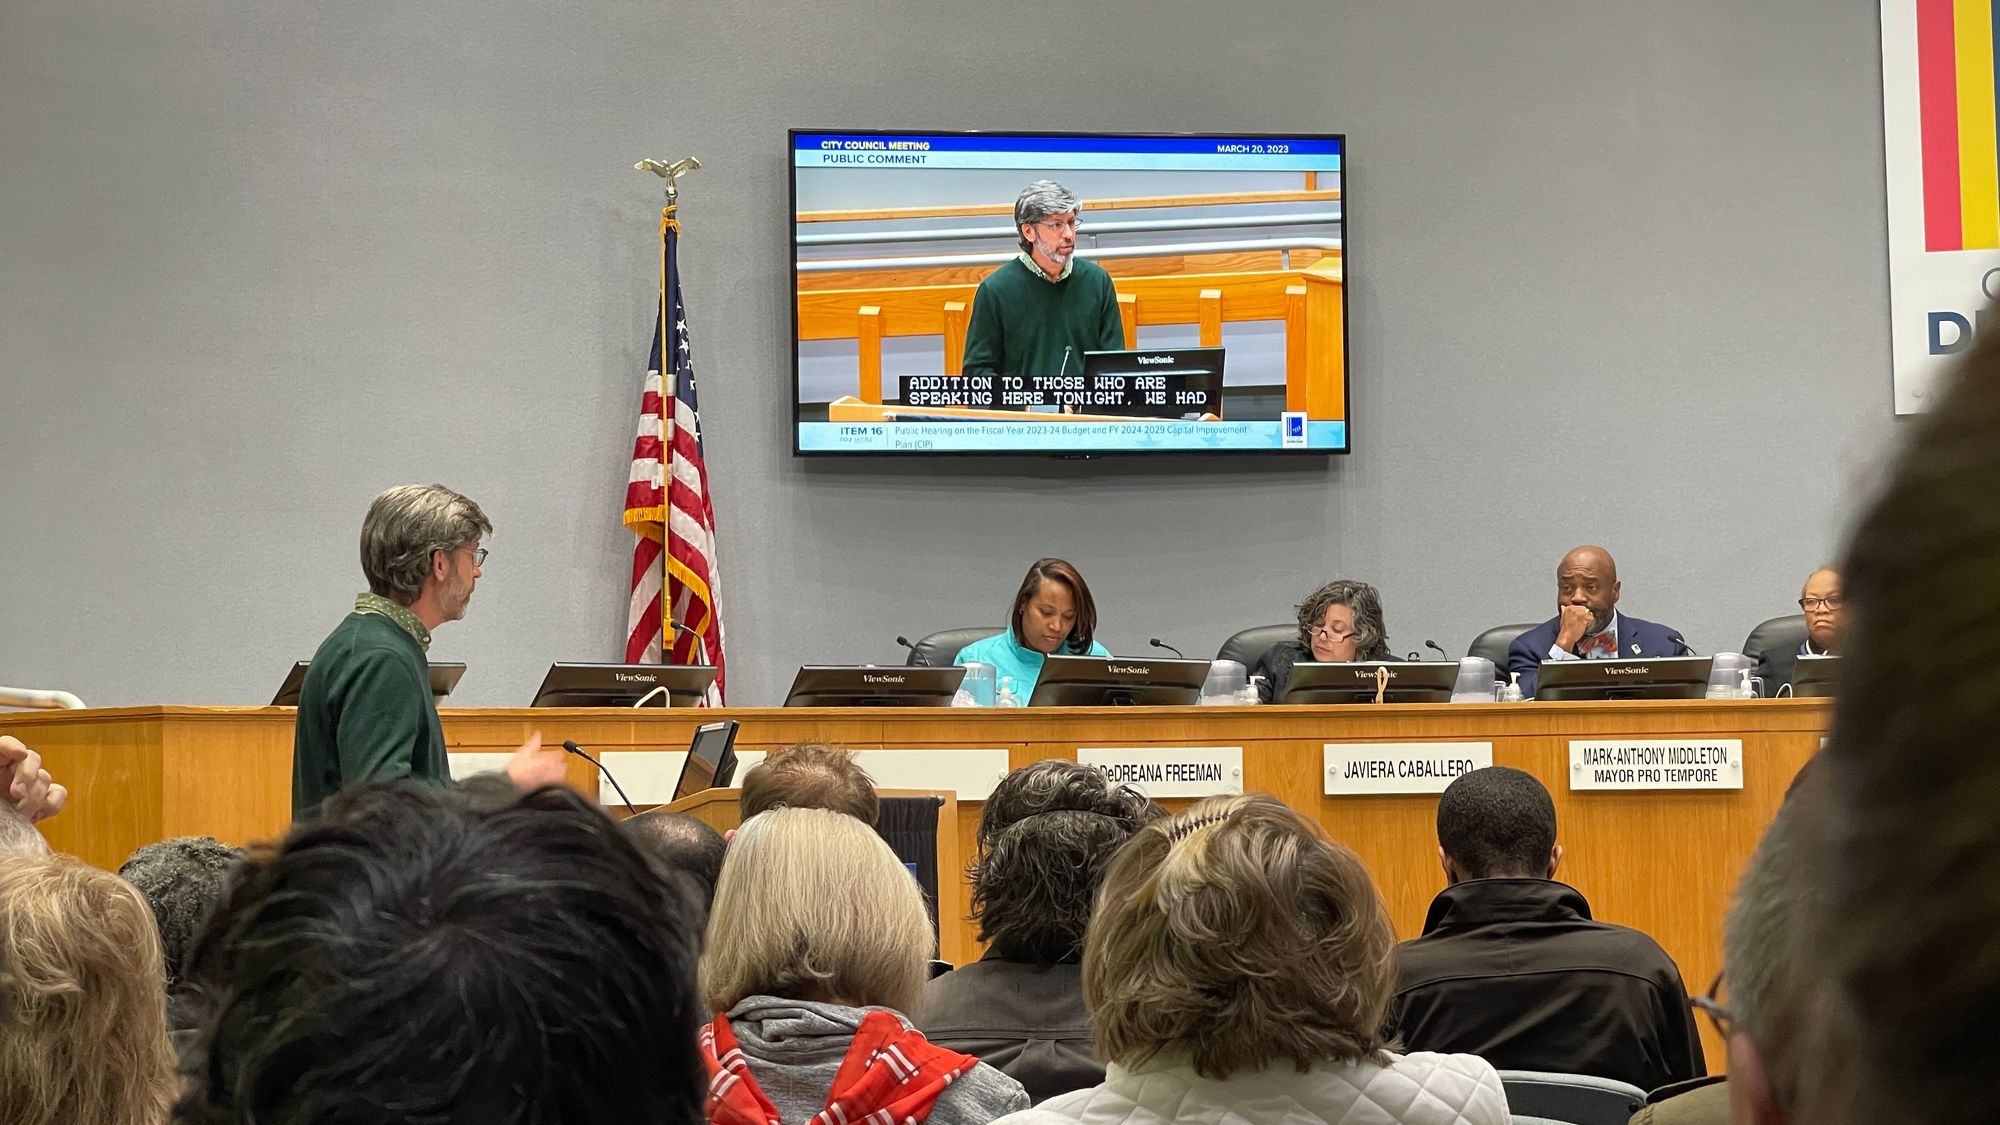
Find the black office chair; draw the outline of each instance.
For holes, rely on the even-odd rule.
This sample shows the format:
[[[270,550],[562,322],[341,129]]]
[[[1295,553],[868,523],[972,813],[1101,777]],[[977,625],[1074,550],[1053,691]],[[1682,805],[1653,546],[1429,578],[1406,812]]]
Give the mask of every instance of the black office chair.
[[[1754,661],[1753,676],[1761,679],[1765,697],[1775,696],[1780,686],[1791,682],[1795,673],[1798,651],[1808,637],[1804,614],[1794,614],[1766,620],[1754,628],[1744,642],[1742,652]]]
[[[1523,634],[1537,627],[1541,622],[1502,625],[1488,629],[1473,640],[1467,651],[1467,657],[1483,657],[1492,661],[1501,679],[1506,679],[1508,667],[1508,650],[1513,641]]]
[[[1637,1087],[1621,1081],[1590,1076],[1526,1071],[1500,1070],[1499,1075],[1506,1092],[1510,1113],[1519,1117],[1543,1118],[1580,1125],[1624,1125],[1645,1104],[1645,1094]]]
[[[916,642],[906,660],[908,666],[921,666],[943,667],[952,665],[957,653],[967,645],[1003,631],[1003,627],[960,627],[938,631],[923,637]]]
[[[1298,628],[1295,623],[1251,627],[1238,631],[1226,640],[1217,652],[1215,660],[1234,660],[1248,669],[1254,669],[1268,651],[1277,644],[1297,638]]]

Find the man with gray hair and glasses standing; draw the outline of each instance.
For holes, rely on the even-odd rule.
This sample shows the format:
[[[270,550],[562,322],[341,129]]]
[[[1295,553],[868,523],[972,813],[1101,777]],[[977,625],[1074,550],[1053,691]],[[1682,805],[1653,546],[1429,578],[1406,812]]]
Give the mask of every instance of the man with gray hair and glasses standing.
[[[449,780],[444,735],[429,681],[427,654],[433,628],[463,617],[487,552],[479,542],[493,527],[476,502],[439,484],[392,487],[374,499],[364,519],[359,552],[369,591],[358,595],[354,609],[317,648],[302,685],[295,730],[293,813],[298,820],[312,816],[326,799],[350,783],[411,778],[443,784]],[[510,762],[507,774],[524,789],[562,780],[561,752],[541,753],[537,731]]]
[[[985,278],[976,290],[966,335],[963,370],[966,375],[1047,376],[1069,373],[1081,376],[1084,351],[1122,349],[1124,338],[1113,280],[1101,266],[1074,258],[1081,205],[1075,194],[1053,180],[1039,180],[1027,186],[1016,200],[1013,216],[1021,252]]]

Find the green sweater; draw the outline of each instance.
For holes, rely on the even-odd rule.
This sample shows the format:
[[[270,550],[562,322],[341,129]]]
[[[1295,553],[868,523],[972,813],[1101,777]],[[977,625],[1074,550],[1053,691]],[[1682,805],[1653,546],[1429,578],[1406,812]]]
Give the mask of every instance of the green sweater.
[[[1123,330],[1112,279],[1100,265],[1075,258],[1067,278],[1055,281],[1043,279],[1017,258],[996,269],[977,288],[967,330],[963,366],[964,374],[1035,375],[1082,374],[1084,351],[1123,349]]]
[[[400,625],[382,614],[357,612],[346,617],[316,650],[303,682],[296,721],[293,787],[293,816],[303,819],[346,784],[361,780],[388,780],[408,777],[441,783],[449,780],[444,735],[430,686],[424,648]]]

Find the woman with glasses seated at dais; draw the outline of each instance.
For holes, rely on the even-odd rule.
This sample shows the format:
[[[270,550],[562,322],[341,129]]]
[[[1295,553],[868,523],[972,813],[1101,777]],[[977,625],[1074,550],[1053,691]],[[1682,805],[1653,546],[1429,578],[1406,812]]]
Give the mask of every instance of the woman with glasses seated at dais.
[[[1282,701],[1294,664],[1304,661],[1325,662],[1390,661],[1398,659],[1389,652],[1379,593],[1371,584],[1349,580],[1337,580],[1320,587],[1297,607],[1298,629],[1297,639],[1280,642],[1267,651],[1252,670],[1253,675],[1263,677],[1259,684],[1260,702]]]

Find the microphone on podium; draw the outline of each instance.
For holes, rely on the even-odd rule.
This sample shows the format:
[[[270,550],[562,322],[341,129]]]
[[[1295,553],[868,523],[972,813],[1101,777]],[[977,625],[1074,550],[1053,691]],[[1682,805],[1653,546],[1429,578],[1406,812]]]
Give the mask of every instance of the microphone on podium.
[[[691,650],[694,660],[693,666],[707,667],[711,665],[704,658],[706,640],[699,633],[677,621],[668,620],[667,624],[677,633],[686,635],[695,641],[695,647]]]
[[[1155,637],[1150,639],[1149,646],[1172,652],[1176,658],[1186,659],[1183,653],[1175,647],[1165,643],[1159,638]]]
[[[1669,630],[1669,638],[1683,650],[1683,655],[1700,655],[1685,639],[1679,631]]]
[[[1434,640],[1426,639],[1423,644],[1428,648],[1436,652],[1442,658],[1447,661],[1452,660],[1442,647],[1437,644]]]
[[[573,740],[565,740],[562,744],[563,750],[582,758],[596,767],[611,784],[631,815],[638,815],[638,811],[629,800],[624,791],[610,771],[604,767],[602,763],[587,753]]]
[[[922,652],[905,635],[898,635],[895,639],[897,644],[910,650],[914,658],[919,665],[928,667],[932,665]]]

